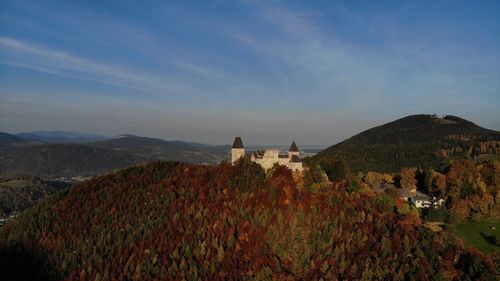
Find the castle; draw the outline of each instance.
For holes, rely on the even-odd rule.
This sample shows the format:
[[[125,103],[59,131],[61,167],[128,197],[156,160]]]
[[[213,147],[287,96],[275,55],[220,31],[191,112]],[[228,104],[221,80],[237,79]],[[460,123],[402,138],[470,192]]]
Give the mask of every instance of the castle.
[[[302,161],[299,156],[299,150],[294,140],[287,154],[281,153],[279,149],[258,150],[252,153],[250,157],[251,161],[257,163],[262,166],[266,170],[273,167],[275,163],[285,166],[294,171],[302,171],[303,169]],[[245,157],[245,148],[242,142],[241,137],[236,137],[233,144],[231,152],[231,159],[232,163],[236,162],[240,158]]]

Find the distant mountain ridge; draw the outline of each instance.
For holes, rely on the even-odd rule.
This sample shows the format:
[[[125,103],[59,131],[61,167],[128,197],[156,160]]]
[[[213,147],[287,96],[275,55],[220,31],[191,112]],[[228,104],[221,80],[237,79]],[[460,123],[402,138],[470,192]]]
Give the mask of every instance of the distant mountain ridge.
[[[156,138],[141,137],[132,135],[121,135],[112,139],[96,142],[88,143],[85,145],[118,151],[126,151],[140,157],[151,159],[178,161],[193,163],[217,163],[227,158],[230,148],[229,146],[211,146],[197,143],[193,143],[175,140],[176,141],[168,141]]]
[[[24,140],[33,141],[37,141],[45,143],[83,143],[95,141],[99,141],[109,139],[109,137],[94,134],[64,131],[54,130],[56,131],[39,131],[27,132],[16,134],[16,136]]]
[[[18,146],[4,146],[0,147],[0,177],[11,177],[20,175],[35,176],[45,178],[87,176],[98,175],[116,169],[125,167],[142,162],[147,160],[125,152],[119,152],[76,144],[44,144],[40,145]]]
[[[486,154],[500,155],[500,132],[483,128],[467,120],[454,116],[447,116],[440,118],[434,115],[419,114],[405,117],[383,125],[367,130],[344,141],[323,150],[311,159],[325,162],[344,158],[353,173],[360,171],[396,172],[405,167],[434,167],[447,157],[475,157]],[[45,177],[58,176],[74,176],[105,173],[110,170],[141,162],[157,160],[178,161],[190,163],[216,163],[229,158],[230,149],[229,145],[215,146],[175,140],[170,141],[127,134],[92,142],[42,145],[24,140],[15,135],[3,133],[0,136],[0,176],[9,176],[24,175]],[[96,136],[84,134],[63,132],[59,136],[78,138]]]
[[[17,143],[20,143],[24,141],[23,139],[16,136],[8,133],[0,132],[0,145],[5,145]]]
[[[332,161],[336,159],[342,159],[346,161],[352,172],[367,171],[395,172],[404,167],[432,167],[438,165],[445,157],[474,157],[480,154],[499,154],[500,138],[500,132],[483,128],[467,120],[451,115],[440,117],[433,115],[420,114],[405,117],[386,124],[369,129],[324,150],[319,153],[312,159]]]
[[[38,132],[18,134],[21,136],[5,133],[0,133],[0,177],[9,177],[22,175],[46,178],[63,177],[88,176],[105,173],[118,168],[123,168],[137,163],[158,160],[180,161],[190,163],[217,163],[228,158],[230,146],[214,146],[177,140],[169,141],[156,138],[141,137],[130,134],[123,134],[112,138],[94,135],[60,131],[45,133]],[[100,141],[82,142],[86,140],[95,140],[96,138]]]

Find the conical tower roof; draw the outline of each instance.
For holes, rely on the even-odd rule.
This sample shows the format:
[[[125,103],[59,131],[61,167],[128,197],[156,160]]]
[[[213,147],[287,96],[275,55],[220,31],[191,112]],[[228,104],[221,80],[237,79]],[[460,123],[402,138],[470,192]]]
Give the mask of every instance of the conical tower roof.
[[[232,149],[233,148],[244,148],[241,138],[242,137],[236,137],[233,143]]]
[[[298,148],[294,140],[289,150],[291,152],[299,152]]]

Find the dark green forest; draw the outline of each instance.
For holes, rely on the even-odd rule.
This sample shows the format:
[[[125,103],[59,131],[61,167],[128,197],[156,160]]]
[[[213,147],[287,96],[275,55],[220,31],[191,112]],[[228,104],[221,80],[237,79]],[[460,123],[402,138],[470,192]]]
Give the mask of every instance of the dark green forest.
[[[365,131],[342,142],[328,148],[313,157],[315,161],[334,162],[340,160],[344,160],[352,173],[372,171],[390,173],[399,171],[405,167],[430,168],[438,168],[442,161],[451,157],[463,158],[464,157],[472,159],[482,155],[500,155],[500,132],[486,129],[464,119],[454,116],[445,116],[441,118],[434,115],[411,115]]]
[[[193,165],[168,162],[158,162],[134,167],[78,184],[70,189],[59,193],[24,213],[14,222],[4,227],[0,233],[0,275],[9,280],[20,278],[43,280],[216,280],[224,279],[251,280],[346,280],[499,280],[500,252],[487,255],[472,249],[465,249],[462,244],[446,231],[435,233],[421,225],[420,217],[393,193],[376,194],[349,187],[347,182],[337,182],[326,188],[313,188],[314,176],[299,185],[291,171],[279,165],[266,174],[257,164],[242,160],[233,166],[225,163],[215,166]]]

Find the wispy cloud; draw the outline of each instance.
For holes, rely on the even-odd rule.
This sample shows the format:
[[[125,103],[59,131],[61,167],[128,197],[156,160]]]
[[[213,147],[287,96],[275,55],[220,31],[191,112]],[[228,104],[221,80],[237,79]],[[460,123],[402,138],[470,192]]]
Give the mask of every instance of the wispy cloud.
[[[208,67],[191,62],[184,61],[172,62],[170,66],[170,73],[153,73],[117,65],[100,62],[84,58],[65,52],[51,49],[38,45],[17,40],[12,38],[0,37],[0,49],[3,49],[3,55],[0,59],[0,63],[31,70],[75,79],[91,81],[137,90],[147,95],[168,98],[174,97],[183,100],[192,100],[198,98],[208,100],[213,98],[214,93],[221,97],[220,101],[233,102],[240,102],[249,95],[265,95],[268,91],[263,87],[244,78],[212,67]]]
[[[319,28],[314,24],[312,24],[309,18],[316,15],[317,17],[318,13],[314,13],[298,12],[287,9],[281,8],[268,2],[252,1],[250,4],[257,8],[257,16],[273,24],[278,27],[284,32],[292,36],[298,36],[300,37],[306,35],[308,38],[321,36]]]
[[[66,52],[53,50],[44,47],[10,38],[0,37],[0,47],[12,55],[7,58],[2,59],[2,63],[42,72],[75,78],[111,84],[118,86],[132,88],[147,91],[156,91],[165,89],[166,82],[171,82],[169,77],[159,77],[149,73],[140,72],[120,66],[108,64],[82,58]]]
[[[289,84],[281,85],[292,90],[294,96],[307,96],[309,101],[319,101],[318,109],[324,106],[332,107],[348,112],[358,111],[381,102],[380,96],[386,93],[385,86],[391,75],[393,61],[387,57],[382,57],[378,54],[373,54],[363,49],[347,45],[336,38],[335,34],[324,32],[314,20],[322,15],[317,12],[313,13],[302,11],[294,11],[268,2],[254,1],[245,1],[254,9],[255,17],[261,20],[271,28],[277,30],[278,35],[273,38],[259,36],[245,31],[236,27],[224,30],[229,37],[244,46],[270,59],[278,60],[284,64],[283,70],[289,78]],[[333,104],[325,101],[336,101]]]
[[[341,104],[339,109],[349,114],[370,111],[373,107],[389,108],[394,100],[398,100],[399,110],[425,109],[430,102],[446,105],[450,97],[467,94],[471,87],[477,87],[477,83],[463,84],[475,77],[486,75],[473,70],[470,59],[459,46],[448,46],[432,45],[432,42],[419,41],[420,37],[401,42],[392,39],[402,38],[396,34],[405,32],[387,23],[383,25],[391,30],[381,30],[377,32],[391,32],[390,41],[385,48],[379,49],[364,45],[352,44],[336,34],[336,28],[325,30],[325,25],[320,25],[323,15],[318,11],[310,12],[306,10],[284,7],[282,2],[256,1],[245,1],[253,10],[256,18],[262,20],[267,27],[278,31],[278,35],[273,37],[263,36],[246,31],[242,28],[235,27],[225,30],[226,34],[235,41],[261,55],[281,61],[285,65],[282,69],[287,72],[295,90],[308,89],[303,95],[312,97],[334,107]],[[496,65],[494,73],[498,73],[498,59],[494,56],[483,57],[476,55],[475,64],[483,69]],[[391,12],[392,16],[415,8],[414,4],[405,4]]]

